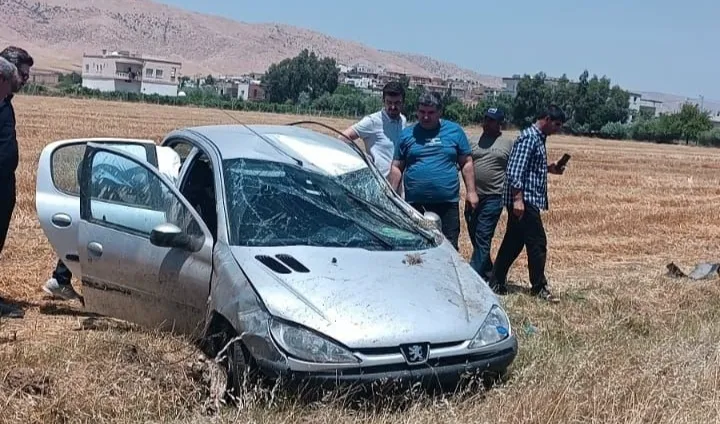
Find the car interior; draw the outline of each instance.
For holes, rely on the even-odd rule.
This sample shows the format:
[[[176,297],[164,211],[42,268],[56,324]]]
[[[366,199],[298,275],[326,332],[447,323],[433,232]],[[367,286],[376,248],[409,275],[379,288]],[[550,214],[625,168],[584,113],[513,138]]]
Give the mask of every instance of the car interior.
[[[215,188],[212,167],[209,159],[203,152],[190,162],[188,171],[180,188],[181,193],[197,211],[210,231],[214,239],[217,239],[217,220]]]

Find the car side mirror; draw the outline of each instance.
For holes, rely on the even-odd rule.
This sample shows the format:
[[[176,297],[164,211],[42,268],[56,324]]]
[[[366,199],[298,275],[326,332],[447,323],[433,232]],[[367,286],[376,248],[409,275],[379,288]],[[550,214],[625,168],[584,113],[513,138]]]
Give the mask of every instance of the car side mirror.
[[[190,237],[174,224],[168,223],[162,223],[153,228],[150,234],[150,240],[151,244],[160,247],[177,248],[191,250],[192,244]]]
[[[436,213],[428,211],[427,211],[423,214],[425,218],[440,231],[442,231],[442,222],[440,216]]]

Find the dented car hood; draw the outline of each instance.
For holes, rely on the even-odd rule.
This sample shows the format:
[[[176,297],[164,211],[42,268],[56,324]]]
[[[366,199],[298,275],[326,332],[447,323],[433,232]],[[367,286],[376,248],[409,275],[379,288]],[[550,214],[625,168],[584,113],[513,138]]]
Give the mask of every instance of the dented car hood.
[[[442,343],[459,342],[471,339],[476,333],[493,305],[498,303],[496,296],[472,269],[455,251],[446,240],[441,246],[416,252],[386,251],[371,251],[357,248],[295,247],[232,247],[233,254],[271,314],[316,330],[352,348],[387,347],[419,342]]]

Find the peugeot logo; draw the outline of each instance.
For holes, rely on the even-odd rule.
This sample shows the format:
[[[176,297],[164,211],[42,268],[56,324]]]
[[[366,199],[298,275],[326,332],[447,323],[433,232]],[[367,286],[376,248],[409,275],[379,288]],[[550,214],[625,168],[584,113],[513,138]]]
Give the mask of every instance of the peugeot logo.
[[[400,349],[407,363],[411,365],[415,365],[424,363],[427,361],[429,352],[429,343],[418,343],[416,344],[401,345]]]

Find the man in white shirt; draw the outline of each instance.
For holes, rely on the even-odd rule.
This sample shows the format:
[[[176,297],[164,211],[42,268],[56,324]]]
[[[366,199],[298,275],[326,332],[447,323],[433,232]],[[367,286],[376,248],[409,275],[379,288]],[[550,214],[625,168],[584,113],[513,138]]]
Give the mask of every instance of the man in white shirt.
[[[81,299],[79,294],[75,291],[71,284],[72,273],[59,258],[51,278],[47,281],[43,287],[44,291],[55,298],[64,300]],[[179,155],[172,148],[165,146],[156,146],[156,150],[158,167],[158,171],[172,181],[176,185],[181,165],[181,161]]]
[[[366,116],[358,122],[348,128],[342,133],[353,141],[361,137],[365,145],[365,149],[382,175],[387,179],[389,177],[390,167],[393,157],[395,146],[399,141],[403,129],[406,125],[407,119],[401,112],[405,98],[405,89],[399,82],[391,81],[384,86],[382,97],[384,106],[382,110]]]

